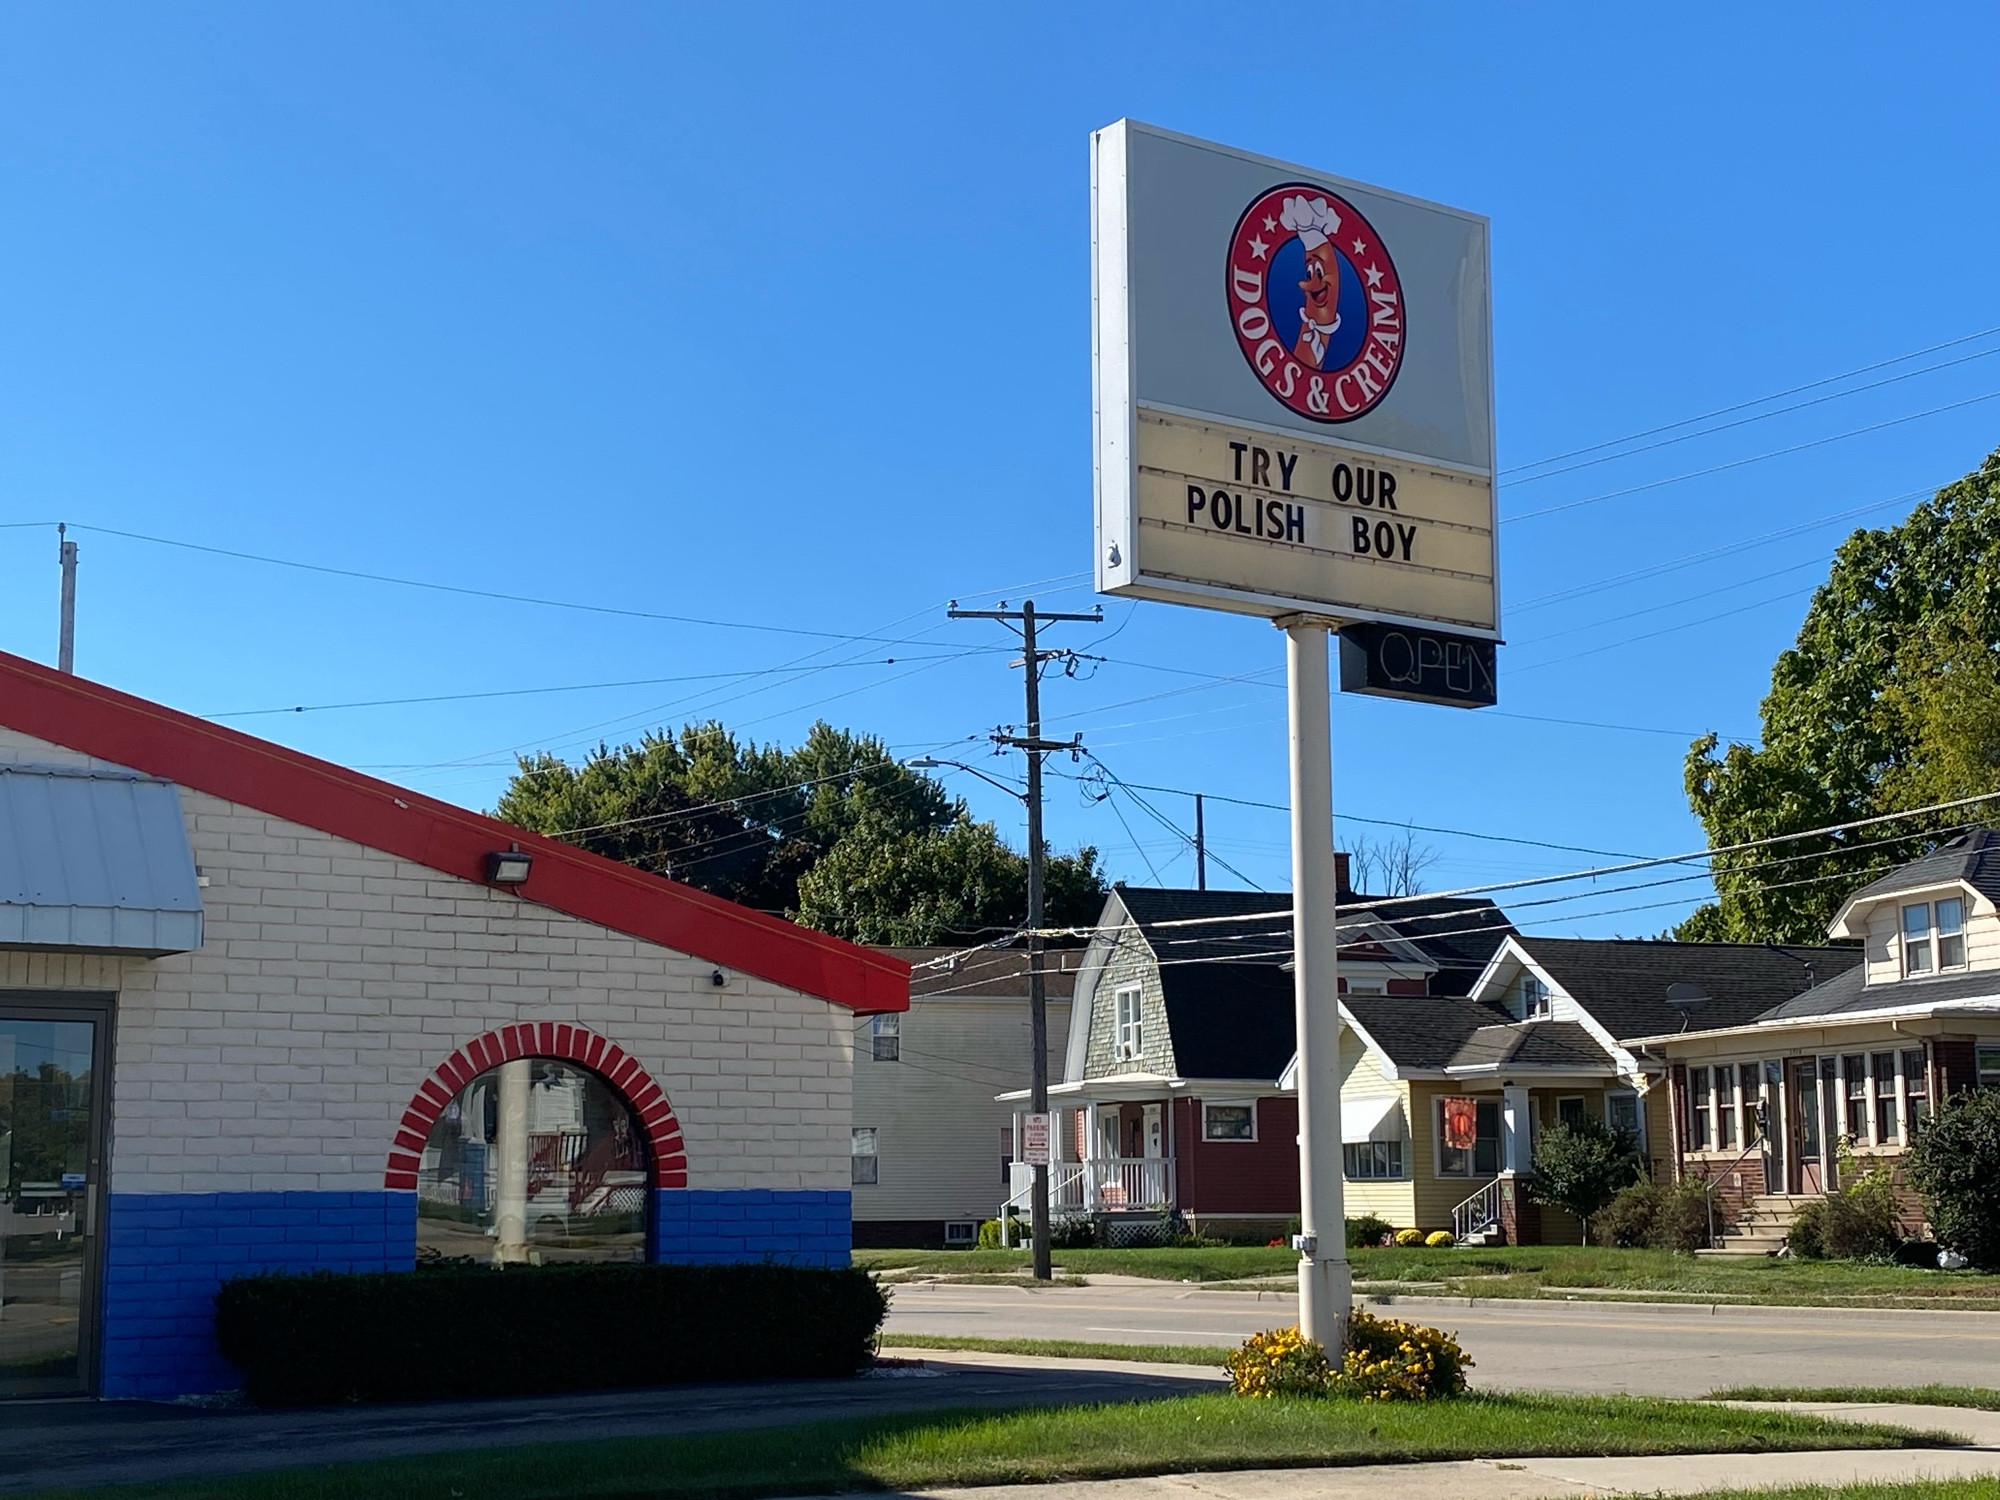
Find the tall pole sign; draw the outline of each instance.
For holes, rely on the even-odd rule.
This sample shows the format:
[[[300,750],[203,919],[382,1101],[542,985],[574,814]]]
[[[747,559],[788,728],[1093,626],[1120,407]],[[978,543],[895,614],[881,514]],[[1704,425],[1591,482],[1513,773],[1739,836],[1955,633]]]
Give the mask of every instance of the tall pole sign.
[[[1339,1027],[1330,733],[1329,632],[1340,631],[1343,689],[1475,708],[1495,702],[1499,634],[1487,222],[1483,217],[1122,119],[1092,136],[1096,580],[1100,592],[1265,616],[1287,632],[1301,1172],[1300,1317],[1306,1335],[1337,1348],[1352,1301],[1344,1239],[1338,1051]]]

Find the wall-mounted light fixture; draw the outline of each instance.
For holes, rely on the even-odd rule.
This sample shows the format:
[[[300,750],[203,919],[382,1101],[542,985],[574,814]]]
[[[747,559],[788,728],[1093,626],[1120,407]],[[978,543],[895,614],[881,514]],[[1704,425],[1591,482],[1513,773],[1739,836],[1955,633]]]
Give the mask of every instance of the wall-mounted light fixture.
[[[522,851],[516,843],[507,850],[489,853],[487,857],[487,878],[490,883],[498,885],[520,885],[528,878],[532,865],[532,855]]]

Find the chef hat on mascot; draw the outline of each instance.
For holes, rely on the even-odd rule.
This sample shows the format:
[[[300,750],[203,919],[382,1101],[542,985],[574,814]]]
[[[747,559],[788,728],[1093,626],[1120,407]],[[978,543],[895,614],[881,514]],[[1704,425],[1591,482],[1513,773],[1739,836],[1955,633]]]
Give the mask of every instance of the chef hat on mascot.
[[[1303,248],[1309,252],[1327,243],[1332,234],[1338,231],[1340,224],[1339,216],[1324,197],[1310,199],[1302,195],[1283,199],[1281,218],[1282,227],[1299,235]]]

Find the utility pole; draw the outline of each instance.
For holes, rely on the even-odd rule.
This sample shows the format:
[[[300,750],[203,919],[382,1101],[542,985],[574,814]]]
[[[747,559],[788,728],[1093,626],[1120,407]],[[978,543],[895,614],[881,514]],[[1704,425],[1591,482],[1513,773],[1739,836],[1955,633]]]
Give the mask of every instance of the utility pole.
[[[1031,599],[1018,611],[999,610],[960,610],[954,602],[947,612],[950,619],[995,619],[1018,629],[1022,637],[1026,692],[1026,733],[1020,737],[996,732],[994,743],[1023,751],[1027,754],[1028,936],[1031,1037],[1031,1112],[1049,1114],[1046,988],[1043,966],[1044,852],[1042,829],[1042,755],[1051,751],[1077,752],[1081,736],[1069,741],[1045,741],[1040,734],[1039,684],[1041,661],[1060,652],[1043,651],[1038,644],[1038,625],[1052,623],[1102,623],[1102,608],[1089,613],[1039,613]],[[1031,1211],[1033,1276],[1039,1280],[1051,1280],[1048,1165],[1034,1164]],[[1049,1135],[1051,1154],[1057,1137],[1052,1123]]]
[[[1194,848],[1198,891],[1206,891],[1206,860],[1203,794],[1195,793],[1193,797],[1194,803]]]
[[[66,523],[58,523],[61,575],[58,669],[63,674],[74,674],[74,637],[75,593],[78,544],[66,538]]]

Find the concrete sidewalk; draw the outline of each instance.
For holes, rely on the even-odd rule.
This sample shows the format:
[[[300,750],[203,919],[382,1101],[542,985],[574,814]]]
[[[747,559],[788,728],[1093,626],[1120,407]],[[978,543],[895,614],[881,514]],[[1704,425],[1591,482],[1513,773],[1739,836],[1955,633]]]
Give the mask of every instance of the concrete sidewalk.
[[[1530,1459],[1217,1472],[1102,1481],[915,1491],[926,1500],[1379,1500],[1387,1493],[1429,1500],[1560,1500],[1564,1497],[1614,1495],[1686,1495],[1721,1489],[1751,1490],[1784,1485],[1955,1479],[2000,1475],[2000,1413],[1906,1404],[1790,1403],[1769,1407],[1925,1430],[1958,1432],[1980,1446],[1956,1449],[1872,1450],[1621,1458]]]

